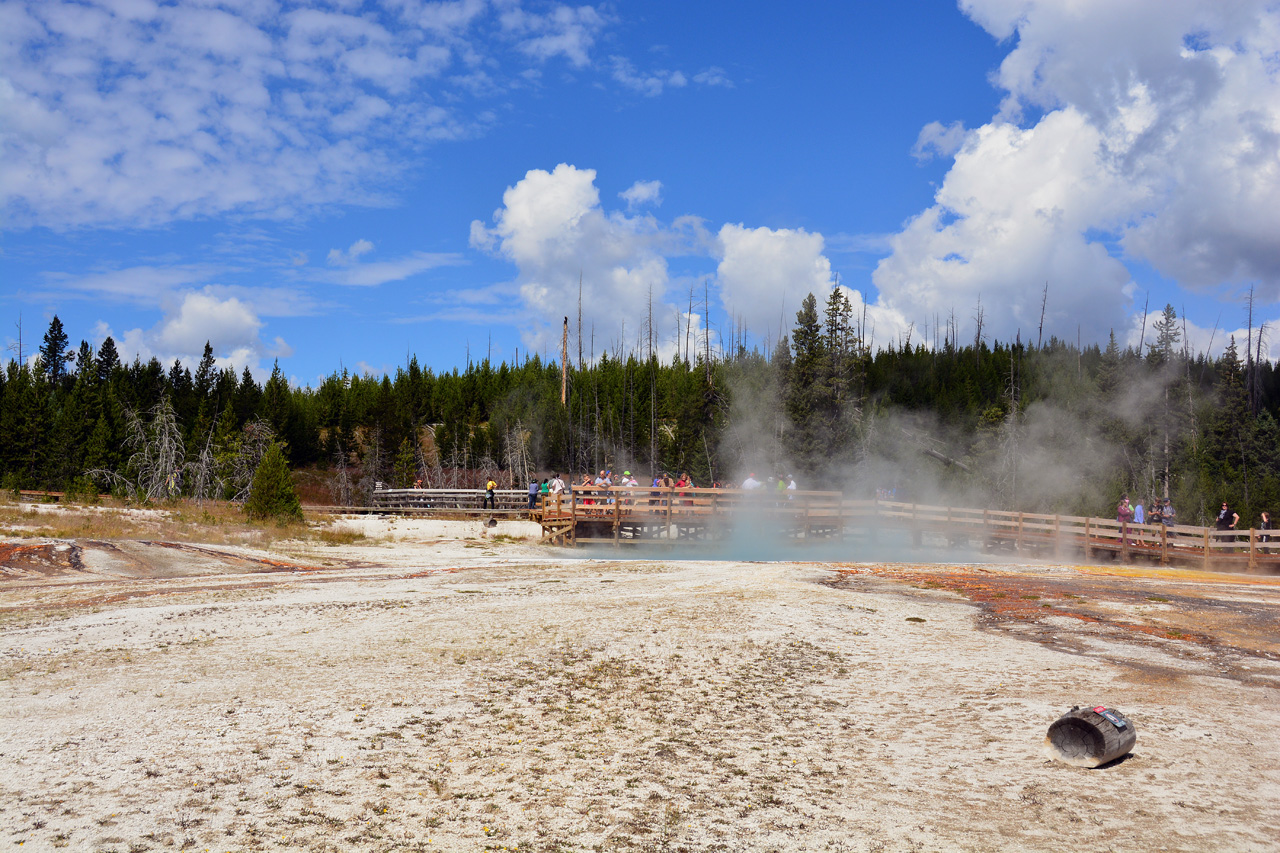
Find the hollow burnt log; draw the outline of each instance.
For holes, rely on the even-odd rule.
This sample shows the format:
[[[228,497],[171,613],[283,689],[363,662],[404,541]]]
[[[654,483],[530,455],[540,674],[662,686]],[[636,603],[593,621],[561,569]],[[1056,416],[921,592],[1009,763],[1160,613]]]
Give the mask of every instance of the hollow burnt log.
[[[1095,768],[1127,754],[1136,742],[1136,730],[1133,723],[1116,709],[1099,706],[1083,709],[1076,706],[1052,724],[1045,739],[1046,750],[1052,758],[1074,766]]]

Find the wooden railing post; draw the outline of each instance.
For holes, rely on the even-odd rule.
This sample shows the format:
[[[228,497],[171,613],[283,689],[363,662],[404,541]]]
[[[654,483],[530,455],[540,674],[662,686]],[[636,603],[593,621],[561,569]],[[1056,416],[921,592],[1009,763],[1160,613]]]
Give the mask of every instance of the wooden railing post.
[[[1210,563],[1210,530],[1206,527],[1203,534],[1203,569],[1208,571]]]
[[[1090,536],[1091,519],[1086,516],[1084,528],[1084,555],[1086,560],[1092,559]]]
[[[571,518],[570,541],[572,546],[576,547],[577,514],[578,496],[578,491],[576,490],[571,493],[570,504]]]
[[[1256,569],[1257,565],[1256,544],[1256,530],[1250,527],[1249,534],[1249,550],[1248,569],[1251,573]]]
[[[1160,538],[1161,558],[1161,565],[1168,565],[1168,528],[1162,523],[1160,528],[1161,534]]]
[[[613,500],[614,511],[613,530],[613,539],[616,547],[620,544],[621,499],[621,495],[615,494]]]

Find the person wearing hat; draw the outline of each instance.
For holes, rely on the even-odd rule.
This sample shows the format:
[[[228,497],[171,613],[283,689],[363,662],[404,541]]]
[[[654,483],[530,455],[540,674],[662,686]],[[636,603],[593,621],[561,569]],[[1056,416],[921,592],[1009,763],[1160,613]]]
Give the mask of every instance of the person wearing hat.
[[[761,488],[762,484],[757,480],[754,472],[748,474],[748,477],[742,482],[741,487],[744,490],[756,490]]]

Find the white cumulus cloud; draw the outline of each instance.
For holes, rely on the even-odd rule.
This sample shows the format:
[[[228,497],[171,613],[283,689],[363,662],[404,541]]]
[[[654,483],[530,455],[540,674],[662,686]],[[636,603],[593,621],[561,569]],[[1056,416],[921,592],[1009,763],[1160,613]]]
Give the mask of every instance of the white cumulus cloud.
[[[821,301],[834,285],[830,262],[823,252],[824,240],[821,234],[795,229],[748,228],[741,224],[726,224],[719,230],[720,259],[716,274],[724,310],[739,324],[744,324],[755,338],[777,340],[783,331],[790,328],[803,298],[811,292]]]
[[[662,250],[666,235],[653,218],[604,212],[600,204],[595,171],[561,163],[553,171],[533,170],[503,194],[503,206],[495,212],[492,228],[478,221],[472,223],[471,244],[509,259],[518,269],[521,300],[539,325],[525,337],[528,344],[539,345],[550,339],[559,340],[561,317],[573,314],[575,326],[581,279],[584,338],[594,330],[597,353],[616,346],[632,347],[647,320],[651,297],[656,311],[661,311],[668,282],[668,266]]]
[[[960,0],[961,9],[996,38],[1017,40],[992,80],[1006,92],[1000,113],[974,131],[934,122],[922,129],[914,154],[954,156],[955,161],[931,205],[891,240],[893,250],[873,274],[883,304],[924,325],[954,309],[959,320],[970,319],[980,298],[990,334],[1007,339],[1038,326],[1043,287],[1050,286],[1045,331],[1073,338],[1078,321],[1093,340],[1125,325],[1134,289],[1123,260],[1144,262],[1183,286],[1209,288],[1255,283],[1264,299],[1280,298],[1280,63],[1280,8],[1266,0],[1207,3],[1196,0],[1081,0],[1066,4],[1038,0]]]
[[[138,358],[145,362],[154,357],[167,367],[176,359],[191,367],[199,362],[206,340],[211,344],[219,367],[231,367],[237,371],[247,367],[260,379],[264,372],[263,358],[293,352],[288,344],[279,336],[268,346],[259,337],[264,324],[253,307],[234,297],[221,297],[207,290],[185,292],[167,301],[162,318],[150,329],[134,328],[117,335],[104,323],[99,323],[96,329],[98,344],[110,334],[116,341],[122,360],[129,361]]]

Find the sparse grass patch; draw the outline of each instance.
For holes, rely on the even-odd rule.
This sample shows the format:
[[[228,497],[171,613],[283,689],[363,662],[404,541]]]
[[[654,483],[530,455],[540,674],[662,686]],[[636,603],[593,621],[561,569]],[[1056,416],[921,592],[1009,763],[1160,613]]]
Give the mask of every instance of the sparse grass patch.
[[[363,532],[345,529],[322,528],[314,532],[315,539],[325,545],[332,546],[344,546],[354,544],[358,542],[364,542],[367,538]]]

